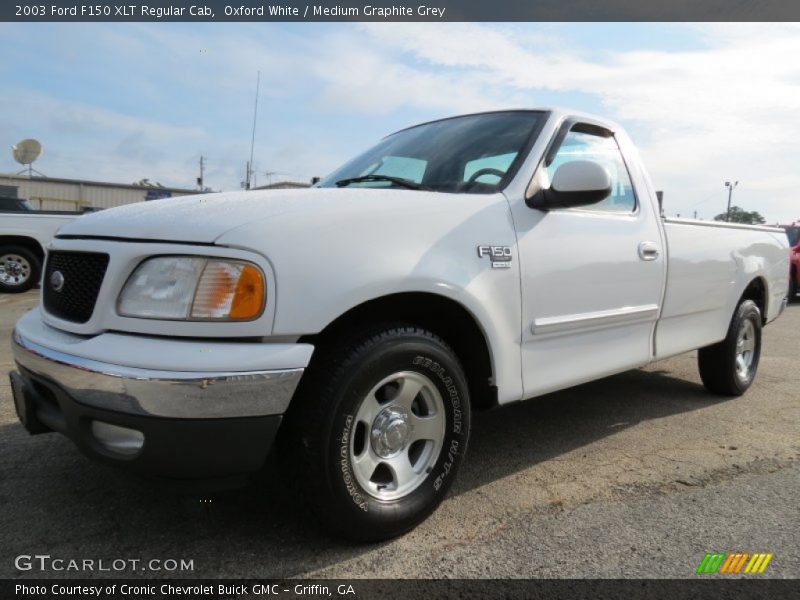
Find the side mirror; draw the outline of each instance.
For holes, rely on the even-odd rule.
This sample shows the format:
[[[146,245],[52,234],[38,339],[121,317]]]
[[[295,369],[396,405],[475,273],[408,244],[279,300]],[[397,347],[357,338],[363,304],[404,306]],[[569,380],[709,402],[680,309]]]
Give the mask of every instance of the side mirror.
[[[612,187],[610,175],[604,167],[592,161],[584,160],[579,160],[565,163],[558,167],[554,175],[549,189],[542,189],[531,198],[529,203],[531,207],[543,210],[584,206],[598,203],[610,195]]]

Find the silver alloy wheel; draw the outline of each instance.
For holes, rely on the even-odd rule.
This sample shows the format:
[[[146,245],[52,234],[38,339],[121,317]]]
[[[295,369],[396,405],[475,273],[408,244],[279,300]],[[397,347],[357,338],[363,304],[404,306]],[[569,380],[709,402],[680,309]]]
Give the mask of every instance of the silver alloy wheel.
[[[371,389],[359,406],[352,429],[350,444],[350,458],[357,481],[366,492],[380,500],[394,500],[410,494],[426,479],[441,452],[445,434],[446,418],[442,396],[432,381],[424,375],[411,371],[401,371],[386,377]]]
[[[740,326],[737,337],[736,348],[736,361],[735,359],[736,373],[740,380],[745,381],[750,378],[753,362],[756,343],[756,331],[751,319],[745,319]]]
[[[31,265],[27,259],[15,253],[8,253],[0,257],[0,283],[10,286],[20,286],[27,282],[31,274]]]

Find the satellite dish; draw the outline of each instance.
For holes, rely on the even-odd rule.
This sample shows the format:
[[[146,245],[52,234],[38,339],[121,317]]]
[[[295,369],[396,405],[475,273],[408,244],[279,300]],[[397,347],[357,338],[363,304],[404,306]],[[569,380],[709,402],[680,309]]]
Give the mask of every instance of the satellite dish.
[[[42,145],[37,139],[24,139],[12,147],[13,156],[16,161],[23,165],[30,165],[42,154]]]

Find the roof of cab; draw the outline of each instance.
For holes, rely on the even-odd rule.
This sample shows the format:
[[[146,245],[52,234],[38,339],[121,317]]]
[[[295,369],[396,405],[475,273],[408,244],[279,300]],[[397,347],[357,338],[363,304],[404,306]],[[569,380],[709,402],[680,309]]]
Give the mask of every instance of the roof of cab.
[[[509,112],[534,112],[547,114],[548,118],[560,121],[566,119],[576,119],[589,124],[597,125],[615,132],[622,128],[615,122],[600,116],[580,111],[559,107],[532,107],[524,108],[517,107],[515,108],[498,109],[453,115],[419,123],[394,131],[391,135],[398,132],[428,124],[462,117]]]

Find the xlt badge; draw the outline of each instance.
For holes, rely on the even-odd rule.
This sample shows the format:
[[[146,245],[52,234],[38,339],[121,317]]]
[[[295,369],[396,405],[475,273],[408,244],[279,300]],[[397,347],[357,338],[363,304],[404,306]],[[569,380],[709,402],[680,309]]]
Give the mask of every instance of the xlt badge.
[[[481,259],[486,256],[490,257],[491,265],[492,268],[511,268],[512,254],[511,247],[507,246],[499,246],[479,245],[477,248],[478,255]]]

